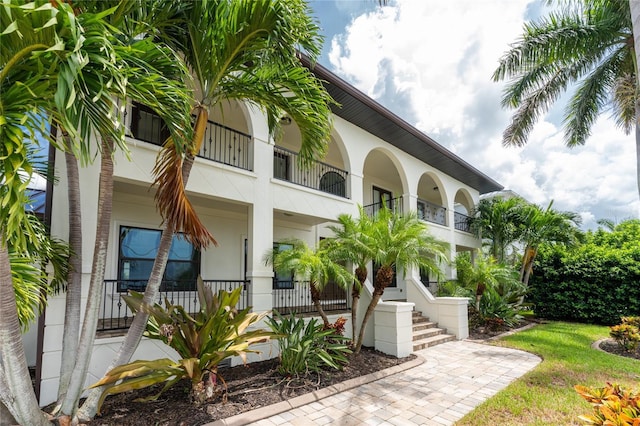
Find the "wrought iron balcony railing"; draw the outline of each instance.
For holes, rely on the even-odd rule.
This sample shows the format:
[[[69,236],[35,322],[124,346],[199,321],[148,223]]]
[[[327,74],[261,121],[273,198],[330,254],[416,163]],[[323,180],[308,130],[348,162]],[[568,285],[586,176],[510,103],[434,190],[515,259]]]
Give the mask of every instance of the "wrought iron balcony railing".
[[[211,121],[208,121],[202,146],[198,153],[198,157],[246,170],[253,170],[250,151],[252,136]],[[168,129],[160,117],[149,108],[143,105],[135,103],[132,108],[131,129],[134,138],[160,146],[165,142],[169,135]]]
[[[431,222],[446,226],[446,213],[447,209],[444,207],[424,200],[418,199],[417,202],[417,210],[418,218],[422,220]]]
[[[385,202],[379,202],[370,204],[363,206],[364,211],[368,216],[373,216],[379,212],[383,207],[385,205],[394,212],[401,213],[403,212],[403,202],[402,204],[403,196],[398,196],[400,197],[393,198]]]
[[[274,281],[272,293],[273,295],[273,310],[286,314],[292,313],[296,314],[317,313],[316,308],[312,301],[308,281]],[[327,312],[345,310],[349,309],[347,304],[346,291],[328,282],[323,289],[321,293],[320,302],[323,308]]]
[[[298,166],[298,153],[281,147],[275,146],[274,151],[273,168],[274,178],[286,181],[334,195],[345,198],[349,198],[347,184],[348,172],[319,161],[313,161],[308,168],[302,168]]]
[[[128,329],[134,317],[132,312],[120,296],[127,294],[128,290],[143,292],[147,282],[138,280],[104,280],[104,288],[103,303],[101,307],[98,328],[98,332],[121,330]],[[165,307],[164,301],[166,297],[170,303],[183,306],[188,313],[195,313],[199,311],[200,307],[194,281],[163,281],[156,302]],[[204,284],[212,289],[215,294],[220,290],[231,291],[239,287],[243,289],[237,308],[242,310],[248,306],[248,287],[250,282],[246,280],[203,280]]]
[[[461,231],[471,233],[471,227],[470,225],[471,217],[468,216],[464,214],[458,212],[454,212],[454,225],[455,229]]]

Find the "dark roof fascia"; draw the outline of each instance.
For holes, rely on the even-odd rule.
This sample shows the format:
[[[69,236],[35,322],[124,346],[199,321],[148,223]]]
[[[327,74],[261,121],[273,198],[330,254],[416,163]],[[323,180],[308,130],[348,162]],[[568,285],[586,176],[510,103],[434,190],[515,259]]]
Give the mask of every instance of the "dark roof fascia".
[[[479,191],[480,194],[501,190],[503,186],[477,169],[383,106],[318,63],[312,64],[307,56],[301,55],[302,63],[324,82],[325,86],[334,99],[340,103],[340,99],[345,99],[358,104],[358,111],[350,111],[340,105],[332,106],[333,112],[337,115],[424,162]]]

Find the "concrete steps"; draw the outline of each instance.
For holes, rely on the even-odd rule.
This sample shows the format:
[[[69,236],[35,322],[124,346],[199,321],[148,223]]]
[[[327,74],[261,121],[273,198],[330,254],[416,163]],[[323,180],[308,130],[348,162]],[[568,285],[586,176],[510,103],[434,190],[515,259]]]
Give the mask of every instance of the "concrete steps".
[[[427,318],[422,316],[421,312],[414,311],[412,314],[413,346],[413,350],[416,351],[439,344],[455,340],[455,335],[446,334],[446,330],[437,327],[437,323],[432,322]]]

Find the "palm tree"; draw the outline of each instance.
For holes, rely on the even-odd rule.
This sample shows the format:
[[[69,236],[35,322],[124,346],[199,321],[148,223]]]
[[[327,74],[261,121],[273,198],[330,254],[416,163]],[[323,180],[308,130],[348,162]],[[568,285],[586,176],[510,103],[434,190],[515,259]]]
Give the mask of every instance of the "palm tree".
[[[441,275],[439,263],[446,258],[446,245],[432,237],[427,231],[426,225],[418,219],[415,212],[404,214],[393,212],[384,206],[373,218],[372,225],[366,232],[365,240],[374,250],[373,262],[379,266],[375,274],[372,299],[363,318],[354,351],[358,354],[363,343],[365,328],[385,290],[392,281],[396,267],[406,271],[415,267],[435,275]]]
[[[295,120],[301,132],[302,144],[299,157],[302,165],[307,165],[316,154],[324,154],[331,127],[329,106],[332,100],[319,80],[306,68],[301,65],[297,49],[303,49],[313,61],[320,52],[321,40],[318,27],[310,17],[310,10],[304,0],[263,0],[174,2],[170,0],[160,0],[157,4],[175,6],[172,14],[167,14],[165,25],[154,19],[158,27],[150,29],[157,39],[167,43],[180,51],[195,80],[195,99],[192,113],[196,116],[191,143],[184,156],[174,143],[165,144],[155,167],[156,202],[164,221],[161,239],[154,264],[145,290],[144,301],[150,303],[155,299],[159,290],[174,232],[182,230],[196,247],[202,248],[216,241],[199,222],[184,191],[196,153],[200,150],[210,110],[224,100],[246,100],[264,109],[273,135],[278,135],[279,118],[285,113]],[[137,314],[111,366],[113,367],[129,361],[145,330],[147,314]],[[92,391],[78,414],[79,418],[93,418],[102,389],[97,388]]]
[[[116,145],[124,147],[124,130],[119,121],[118,102],[123,103],[128,94],[138,98],[142,96],[165,117],[174,133],[190,128],[186,91],[163,76],[165,72],[170,75],[181,69],[167,52],[139,37],[126,45],[123,37],[114,36],[114,27],[106,24],[106,17],[136,6],[130,2],[122,2],[103,13],[95,13],[61,3],[40,2],[31,8],[17,1],[4,3],[0,16],[3,30],[2,39],[0,81],[3,95],[1,136],[3,141],[1,156],[5,159],[3,172],[5,184],[3,188],[2,234],[18,248],[24,247],[29,232],[21,198],[26,186],[19,179],[18,172],[22,170],[30,174],[32,167],[25,155],[27,146],[37,144],[36,134],[46,114],[67,135],[65,144],[49,141],[57,147],[72,152],[86,163],[93,155],[91,135],[101,134],[103,143],[102,161],[106,171]],[[78,364],[74,365],[74,393],[77,397],[67,395],[71,409],[75,406],[82,388],[95,331],[95,322],[104,271],[94,267],[84,329],[79,350]],[[0,325],[7,333],[2,335],[2,359],[8,371],[7,378],[11,392],[20,395],[25,387],[19,383],[30,382],[28,373],[18,365],[13,368],[13,362],[24,357],[14,339],[14,323],[10,321]],[[35,425],[39,421],[29,417],[40,410],[35,406],[18,405],[19,412],[11,414],[22,423]],[[97,236],[101,249],[94,261],[106,255],[106,238]],[[12,281],[8,274],[2,278],[2,285]],[[103,203],[99,208],[109,203],[106,190]],[[102,180],[108,184],[110,176],[105,173]],[[177,81],[185,81],[186,70]],[[24,401],[36,401],[26,395]],[[156,68],[162,65],[166,68],[160,72]],[[108,237],[108,227],[102,229]],[[5,287],[4,293],[14,293]],[[64,348],[75,353],[76,348]],[[185,124],[176,124],[180,118]],[[184,109],[184,114],[175,114]]]
[[[277,271],[285,273],[292,272],[299,278],[309,281],[311,299],[325,326],[329,326],[329,321],[320,301],[321,292],[327,283],[333,282],[342,288],[347,288],[354,278],[343,266],[333,261],[329,256],[327,250],[319,249],[313,250],[300,240],[291,240],[284,243],[290,244],[292,248],[288,250],[270,250],[265,257],[265,263],[274,267]]]
[[[493,74],[494,81],[510,80],[501,102],[504,107],[517,108],[510,124],[503,134],[503,144],[509,146],[524,146],[536,121],[570,86],[577,85],[576,90],[566,108],[564,120],[565,143],[570,147],[584,144],[590,135],[591,127],[602,112],[611,111],[618,125],[628,134],[635,126],[636,132],[636,148],[638,168],[638,189],[640,195],[640,133],[637,122],[640,112],[637,101],[638,73],[631,19],[630,6],[635,1],[597,0],[573,1],[539,22],[525,24],[523,35],[501,59],[498,67]]]
[[[359,206],[359,217],[355,220],[351,215],[341,214],[338,218],[339,226],[329,226],[335,237],[324,240],[323,244],[328,254],[336,261],[351,263],[355,268],[355,274],[356,280],[353,281],[351,294],[352,298],[351,317],[353,342],[356,342],[357,330],[357,310],[361,292],[368,275],[368,266],[375,257],[375,248],[368,240],[368,234],[373,225],[372,217],[366,214],[362,206]]]
[[[499,262],[504,262],[506,254],[507,248],[519,239],[518,230],[520,219],[520,212],[528,203],[523,199],[519,197],[507,198],[495,197],[493,198],[480,200],[471,219],[471,227],[479,238],[482,238],[484,243],[490,246],[489,254]]]
[[[522,225],[520,239],[525,245],[520,274],[520,280],[526,287],[533,269],[534,264],[540,244],[544,243],[549,244],[571,244],[575,242],[579,231],[577,227],[582,220],[578,214],[571,212],[560,212],[552,209],[553,201],[551,201],[545,210],[536,205],[530,205],[524,209],[522,217]]]

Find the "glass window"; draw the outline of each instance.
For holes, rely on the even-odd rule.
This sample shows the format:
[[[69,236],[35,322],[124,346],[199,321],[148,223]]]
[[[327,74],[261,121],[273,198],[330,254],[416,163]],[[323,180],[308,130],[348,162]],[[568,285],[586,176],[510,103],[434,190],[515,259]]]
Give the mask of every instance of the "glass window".
[[[293,271],[284,273],[280,272],[274,270],[273,289],[294,289],[294,276]],[[273,243],[274,256],[279,252],[293,249],[293,245],[289,244],[281,243]]]
[[[121,226],[120,230],[118,283],[118,291],[124,292],[128,290],[144,291],[154,263],[162,232],[158,230]],[[195,283],[200,271],[200,252],[193,247],[182,234],[176,234],[173,238],[168,260],[163,279],[161,290],[195,290]]]

